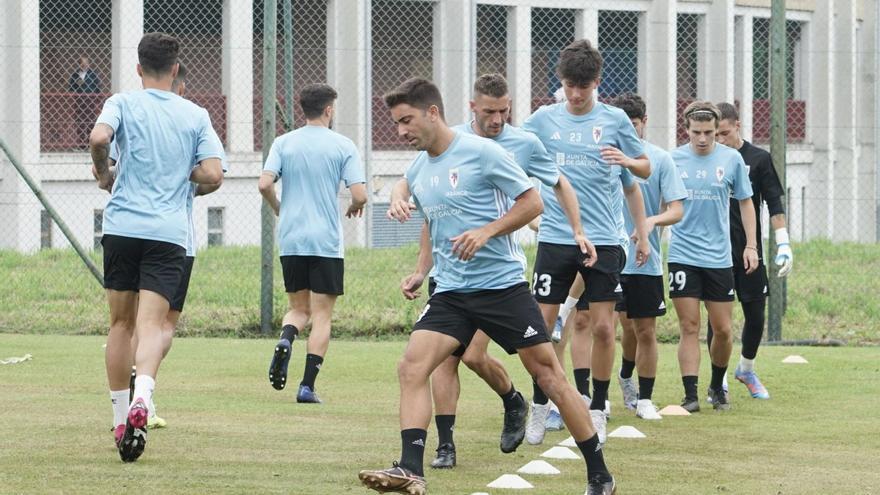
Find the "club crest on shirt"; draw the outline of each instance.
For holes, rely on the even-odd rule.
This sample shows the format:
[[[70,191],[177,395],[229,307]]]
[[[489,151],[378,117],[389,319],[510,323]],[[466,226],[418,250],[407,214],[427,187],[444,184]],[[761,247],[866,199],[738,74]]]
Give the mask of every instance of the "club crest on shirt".
[[[592,136],[594,140],[594,142],[598,144],[600,142],[602,135],[602,127],[600,126],[594,126],[592,132]]]
[[[449,170],[449,182],[452,188],[456,189],[458,185],[460,177],[458,168],[454,168]]]
[[[722,182],[722,181],[724,177],[724,168],[720,166],[716,168],[716,172],[715,174],[718,182]]]

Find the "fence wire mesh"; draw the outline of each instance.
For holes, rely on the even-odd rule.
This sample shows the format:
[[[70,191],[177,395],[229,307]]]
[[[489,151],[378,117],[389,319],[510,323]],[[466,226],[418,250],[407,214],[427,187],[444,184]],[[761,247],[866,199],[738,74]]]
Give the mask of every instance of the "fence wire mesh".
[[[604,56],[604,71],[598,97],[605,101],[623,92],[659,86],[673,105],[674,116],[655,114],[653,101],[647,101],[650,118],[677,123],[672,143],[656,143],[666,148],[687,140],[680,118],[683,107],[695,99],[715,99],[733,87],[746,138],[768,149],[770,127],[770,9],[737,6],[727,13],[738,37],[732,45],[714,38],[709,27],[724,25],[717,11],[694,2],[676,2],[675,14],[629,9],[634,3],[599,0],[568,4],[522,0],[277,0],[276,135],[305,124],[296,98],[305,84],[332,81],[341,94],[363,94],[362,109],[339,109],[350,120],[341,130],[358,144],[369,167],[370,219],[343,223],[349,246],[396,246],[416,240],[418,223],[399,226],[383,218],[390,188],[415,153],[398,137],[381,95],[411,76],[438,80],[451,115],[466,118],[472,81],[449,78],[450,68],[470,64],[473,75],[497,71],[508,76],[514,98],[513,122],[520,123],[538,106],[551,103],[560,84],[555,71],[560,51],[577,37],[589,37]],[[115,92],[139,89],[131,33],[163,31],[180,38],[181,59],[188,69],[186,97],[207,108],[227,151],[230,171],[220,192],[196,200],[195,221],[199,248],[211,248],[223,261],[212,269],[241,271],[233,286],[245,292],[257,289],[258,258],[248,249],[260,243],[260,198],[255,185],[261,167],[264,0],[142,0],[45,0],[12,4],[17,16],[0,20],[0,62],[10,67],[0,85],[0,133],[37,180],[60,216],[86,248],[99,249],[106,194],[95,188],[88,171],[87,137],[105,99]],[[840,241],[876,241],[877,157],[875,150],[877,118],[872,108],[877,98],[877,12],[869,8],[849,9],[817,3],[814,10],[789,11],[786,27],[787,212],[791,236],[808,254],[819,238],[830,239],[824,248],[842,249]],[[0,178],[0,247],[25,252],[70,247],[49,212],[36,202],[4,156]],[[831,313],[827,306],[859,276],[827,281],[831,269],[808,264],[794,276],[815,288],[806,302],[790,310],[794,315]],[[244,304],[216,318],[218,327],[246,328],[259,310]],[[639,72],[648,56],[660,56],[674,50],[674,77]],[[383,269],[397,277],[404,267],[351,263],[349,273],[384,278]],[[280,277],[276,276],[276,315],[286,307]],[[70,270],[69,279],[89,284],[87,270]],[[657,25],[674,27],[674,40],[656,35]],[[706,57],[724,57],[732,53],[734,71]],[[222,294],[201,293],[202,300],[222,300]],[[340,66],[351,68],[352,77],[338,77]],[[17,53],[33,53],[30,65]],[[18,19],[32,19],[32,25],[18,24]]]

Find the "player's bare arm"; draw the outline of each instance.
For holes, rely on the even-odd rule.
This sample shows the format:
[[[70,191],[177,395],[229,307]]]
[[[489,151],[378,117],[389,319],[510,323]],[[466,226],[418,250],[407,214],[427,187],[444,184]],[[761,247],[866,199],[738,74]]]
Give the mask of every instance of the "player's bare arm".
[[[554,192],[568,220],[574,234],[574,238],[582,253],[586,255],[584,262],[585,266],[591,266],[596,263],[597,258],[594,245],[587,238],[583,230],[580,215],[579,205],[576,194],[569,181],[564,175],[560,175],[559,180],[554,187]]]
[[[433,259],[431,253],[431,244],[427,221],[422,226],[420,236],[419,249],[417,265],[413,273],[405,277],[401,281],[401,291],[406,299],[411,300],[418,298],[422,295],[418,290],[433,266]]]
[[[746,236],[746,246],[743,253],[744,267],[747,274],[754,272],[758,267],[758,258],[756,233],[756,215],[753,201],[749,197],[739,201],[740,210],[743,226]]]
[[[643,266],[647,261],[651,253],[649,238],[649,229],[647,228],[644,203],[640,187],[635,182],[628,187],[623,188],[629,210],[633,219],[635,226],[637,241],[636,262],[637,266]]]
[[[410,202],[411,194],[409,190],[408,183],[405,178],[400,178],[394,185],[391,192],[389,207],[388,211],[386,215],[389,219],[398,221],[402,223],[405,222],[411,218],[411,212],[415,209],[414,205]]]
[[[452,251],[462,260],[466,261],[472,258],[479,249],[483,247],[490,238],[511,233],[526,225],[531,220],[543,212],[543,203],[538,192],[535,188],[530,188],[516,198],[514,205],[508,212],[498,219],[480,228],[469,230],[450,239],[453,243]]]
[[[651,173],[651,166],[650,161],[646,154],[633,158],[628,157],[620,150],[612,146],[604,146],[601,151],[601,155],[604,162],[610,165],[617,165],[626,168],[636,176],[643,179],[647,179]]]
[[[345,215],[348,218],[363,217],[363,210],[367,201],[367,197],[366,188],[364,183],[358,183],[351,185],[350,190],[351,196],[352,196],[350,205]]]
[[[99,188],[109,191],[112,187],[113,181],[113,175],[110,169],[111,165],[111,161],[109,157],[109,148],[114,132],[110,126],[102,123],[97,123],[91,132],[89,141],[92,160],[94,169],[93,172],[98,182]]]
[[[277,197],[275,186],[276,175],[272,172],[268,171],[263,171],[260,177],[258,186],[260,193],[268,204],[272,208],[276,215],[279,215],[280,209],[280,203]]]
[[[190,176],[190,180],[198,184],[214,185],[219,188],[223,180],[223,172],[220,158],[214,157],[202,160],[193,170]]]

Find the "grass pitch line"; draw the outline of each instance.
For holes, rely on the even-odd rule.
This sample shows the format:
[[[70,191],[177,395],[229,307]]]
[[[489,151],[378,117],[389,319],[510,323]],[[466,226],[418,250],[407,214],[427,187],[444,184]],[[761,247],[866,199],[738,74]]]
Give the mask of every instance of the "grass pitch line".
[[[541,460],[533,460],[523,466],[516,472],[522,474],[543,475],[556,475],[561,473],[560,471],[548,462]]]
[[[509,489],[531,489],[535,487],[520,476],[512,474],[504,474],[486,486],[490,488]]]
[[[782,360],[782,363],[789,364],[808,364],[808,361],[800,355],[790,355]]]
[[[541,454],[541,457],[549,458],[554,459],[572,459],[576,460],[581,458],[574,452],[570,448],[557,446],[553,447]]]
[[[608,437],[621,438],[626,438],[635,439],[646,438],[646,435],[633,426],[621,426],[616,429],[608,434]]]

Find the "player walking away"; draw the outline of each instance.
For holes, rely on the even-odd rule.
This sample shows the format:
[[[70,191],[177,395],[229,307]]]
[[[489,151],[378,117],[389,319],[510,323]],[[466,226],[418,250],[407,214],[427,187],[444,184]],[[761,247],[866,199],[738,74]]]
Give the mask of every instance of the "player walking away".
[[[735,289],[744,315],[741,357],[733,376],[747,387],[751,396],[758,399],[769,399],[769,394],[754,370],[754,362],[764,332],[766,300],[769,292],[767,273],[762,254],[762,242],[761,211],[763,200],[767,203],[771,225],[775,232],[777,247],[776,265],[780,266],[777,276],[786,277],[792,269],[793,256],[789,241],[783,202],[784,191],[775,170],[769,153],[742,139],[737,109],[731,103],[718,103],[721,114],[716,141],[739,151],[746,165],[754,194],[752,198],[756,214],[756,231],[758,268],[750,274],[746,274],[742,257],[746,241],[743,223],[737,208],[730,208],[730,221]],[[711,347],[713,334],[712,325],[708,325],[707,341]]]
[[[425,79],[410,79],[384,97],[400,135],[421,152],[405,173],[415,204],[428,221],[437,287],[413,329],[398,369],[401,392],[400,422],[402,446],[401,459],[386,470],[363,470],[358,475],[363,484],[380,492],[394,492],[418,495],[426,493],[423,465],[426,431],[431,417],[430,374],[461,345],[468,346],[478,327],[509,353],[517,352],[526,369],[556,401],[587,463],[589,494],[612,494],[615,482],[606,468],[598,438],[586,414],[587,409],[574,388],[567,383],[552,350],[542,316],[524,278],[524,254],[512,235],[542,211],[542,200],[525,173],[498,143],[451,129],[444,122],[442,98],[436,86]],[[418,290],[421,280],[413,280],[412,290]]]
[[[511,103],[507,82],[501,74],[485,74],[475,81],[471,106],[473,121],[453,127],[455,131],[491,139],[498,143],[507,152],[529,177],[537,178],[542,184],[553,189],[564,210],[578,246],[586,253],[594,248],[583,235],[576,195],[569,182],[560,174],[554,161],[535,135],[505,123],[509,115]],[[460,389],[458,365],[462,361],[479,375],[503,400],[505,411],[505,419],[500,448],[505,453],[513,452],[523,440],[528,410],[528,406],[514,387],[502,363],[488,353],[489,337],[479,329],[467,347],[460,347],[435,370],[431,377],[431,388],[436,410],[435,421],[438,429],[439,443],[436,459],[430,464],[434,468],[452,468],[456,463],[456,452],[452,434]],[[405,221],[409,217],[408,184],[403,178],[395,187],[389,214]],[[421,282],[425,278],[426,270],[432,268],[431,257],[419,257],[427,263],[420,263],[416,271],[402,281],[402,290],[405,297],[411,298],[410,281],[415,278]],[[430,240],[424,235],[420,251],[430,253]],[[427,232],[427,227],[423,225],[423,232]]]
[[[296,397],[297,403],[322,403],[315,391],[315,380],[321,368],[330,340],[332,312],[337,297],[343,294],[344,260],[343,234],[337,197],[340,180],[350,189],[352,198],[346,214],[348,218],[361,216],[367,200],[364,171],[355,146],[351,140],[331,130],[337,92],[327,84],[311,84],[301,89],[300,102],[306,121],[305,126],[275,138],[259,181],[260,193],[280,218],[278,234],[282,267],[289,308],[283,319],[282,331],[269,367],[269,381],[277,391],[285,388],[292,345],[299,333],[311,319],[312,325],[308,340],[304,373]],[[280,178],[282,182],[281,201],[277,198],[274,184]]]
[[[146,427],[157,372],[163,356],[163,327],[171,301],[182,277],[187,243],[187,200],[190,182],[218,185],[222,182],[221,162],[223,150],[206,110],[170,91],[178,70],[179,42],[174,38],[164,33],[148,33],[139,42],[137,71],[142,80],[143,90],[112,95],[105,103],[90,136],[91,155],[99,187],[112,192],[104,212],[103,225],[104,284],[107,291],[111,323],[106,349],[106,364],[114,414],[115,436],[120,457],[127,462],[135,461],[143,452],[146,440]],[[138,343],[134,359],[138,372],[132,404],[128,405],[133,333],[137,335]],[[115,180],[110,168],[109,147],[114,137],[119,149]]]
[[[563,84],[566,101],[542,107],[526,120],[524,128],[535,133],[556,158],[561,171],[569,180],[577,192],[586,234],[596,247],[597,259],[590,268],[584,264],[584,256],[572,243],[572,233],[554,197],[544,193],[545,210],[539,232],[533,291],[542,309],[546,326],[552,328],[556,320],[560,304],[565,301],[576,273],[582,273],[586,289],[582,298],[590,304],[590,330],[593,340],[591,360],[594,392],[590,408],[600,439],[604,444],[606,417],[603,411],[610,382],[615,343],[613,320],[614,307],[621,292],[619,276],[625,261],[625,251],[621,246],[627,237],[620,205],[623,201],[622,186],[639,232],[636,264],[641,265],[647,260],[650,250],[644,223],[645,212],[640,190],[634,181],[631,170],[636,169],[641,177],[650,175],[650,164],[642,143],[625,113],[620,109],[595,101],[593,95],[601,79],[602,56],[586,39],[574,42],[562,51],[557,72]],[[542,442],[549,408],[547,396],[536,383],[530,420],[527,426],[526,441],[533,444]]]
[[[611,104],[624,110],[644,144],[652,166],[651,176],[640,185],[645,205],[646,223],[653,254],[645,265],[638,267],[634,262],[636,256],[634,244],[630,244],[630,251],[621,279],[623,297],[616,307],[622,327],[622,362],[618,378],[623,393],[625,407],[636,410],[637,417],[648,420],[661,420],[652,399],[658,359],[656,335],[656,317],[665,315],[666,309],[660,240],[660,228],[677,223],[683,216],[683,201],[688,195],[668,152],[644,140],[647,120],[646,105],[639,95],[628,93],[616,97]],[[627,232],[635,232],[632,217],[624,210]],[[637,387],[632,375],[636,366],[638,370]]]
[[[163,359],[167,356],[172,344],[173,336],[185,302],[196,252],[195,247],[195,228],[193,220],[193,201],[195,197],[205,195],[215,191],[220,187],[220,183],[212,184],[198,184],[190,182],[190,193],[187,197],[188,230],[183,274],[180,282],[171,299],[168,314],[162,329]],[[173,81],[171,91],[179,96],[184,97],[186,86],[186,70],[184,64],[179,62],[177,75]],[[163,428],[168,425],[165,420],[157,415],[157,409],[154,401],[149,404],[149,416],[147,424],[148,429]],[[118,148],[114,140],[110,153],[111,165],[114,176],[116,171],[115,164],[118,159]],[[130,399],[134,393],[134,383],[136,375],[136,369],[133,366],[130,385]],[[132,353],[137,349],[137,339],[136,334],[132,339]],[[224,174],[227,170],[225,160],[222,164]]]
[[[688,194],[688,200],[684,202],[684,217],[672,229],[668,258],[670,297],[674,302],[681,332],[678,355],[685,395],[681,406],[692,413],[699,410],[697,391],[700,358],[699,339],[700,321],[700,300],[704,301],[715,335],[710,348],[712,375],[709,392],[715,410],[721,411],[730,409],[728,397],[723,393],[722,384],[727,368],[732,346],[731,325],[734,282],[730,244],[729,208],[731,196],[738,201],[746,237],[743,255],[745,273],[753,273],[758,267],[755,214],[748,174],[742,158],[735,150],[714,141],[721,113],[711,102],[695,101],[685,109],[684,117],[689,137],[688,143],[675,149],[671,155]]]

